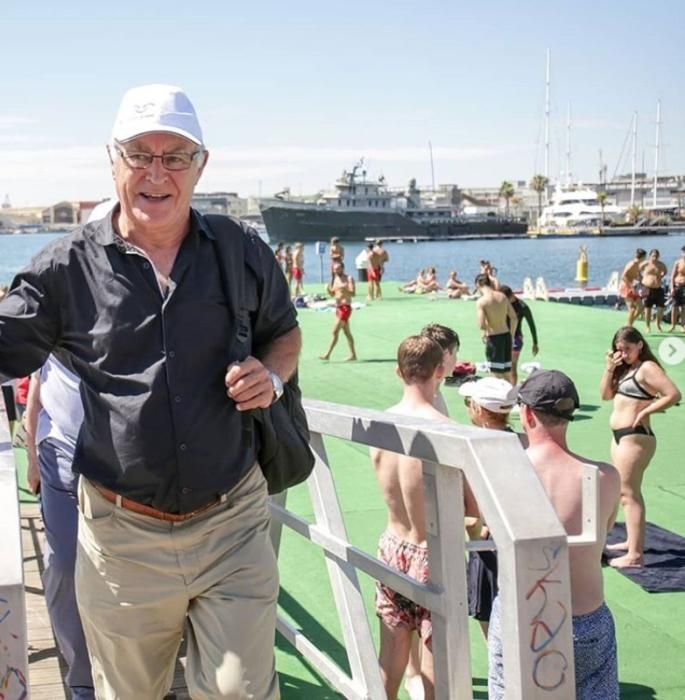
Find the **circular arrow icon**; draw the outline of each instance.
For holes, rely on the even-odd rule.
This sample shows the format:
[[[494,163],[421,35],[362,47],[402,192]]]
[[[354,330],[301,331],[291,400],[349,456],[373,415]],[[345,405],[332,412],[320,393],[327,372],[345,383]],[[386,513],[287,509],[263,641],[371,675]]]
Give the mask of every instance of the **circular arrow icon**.
[[[685,360],[685,341],[679,338],[666,338],[659,344],[658,351],[660,359],[665,363],[671,365],[677,365]]]

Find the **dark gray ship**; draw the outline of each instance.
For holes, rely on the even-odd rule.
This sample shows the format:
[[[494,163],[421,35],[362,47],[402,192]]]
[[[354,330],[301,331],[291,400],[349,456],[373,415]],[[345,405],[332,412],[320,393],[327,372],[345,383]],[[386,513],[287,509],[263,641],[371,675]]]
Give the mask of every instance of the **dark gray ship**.
[[[289,201],[287,191],[261,203],[261,214],[271,241],[300,242],[324,241],[336,236],[342,241],[358,241],[378,238],[388,240],[441,240],[466,237],[491,237],[525,235],[527,231],[527,223],[496,216],[465,216],[460,213],[460,196],[455,187],[448,205],[425,205],[413,179],[406,192],[393,192],[388,189],[382,176],[376,181],[368,181],[361,161],[349,172],[345,171],[336,183],[334,192],[323,194],[314,202]]]

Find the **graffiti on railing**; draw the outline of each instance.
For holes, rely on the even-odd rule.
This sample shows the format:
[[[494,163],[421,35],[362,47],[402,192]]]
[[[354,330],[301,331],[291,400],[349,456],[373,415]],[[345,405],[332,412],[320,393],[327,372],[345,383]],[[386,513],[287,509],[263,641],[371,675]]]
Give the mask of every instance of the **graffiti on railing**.
[[[11,613],[9,606],[9,600],[2,598],[0,598],[0,624],[4,622]]]
[[[8,666],[4,674],[0,680],[0,700],[25,700],[28,696],[26,679],[23,673],[19,669]]]
[[[26,678],[20,669],[12,666],[6,665],[5,670],[0,678],[0,700],[25,700],[28,696]],[[16,644],[19,639],[17,635],[7,631],[7,624],[0,628],[0,657],[5,661],[11,660],[11,642],[5,643],[5,639],[8,634]],[[9,601],[4,598],[0,598],[0,626],[11,616],[11,610]]]
[[[559,556],[562,550],[562,545],[555,547],[544,546],[542,552],[545,564],[541,567],[529,567],[530,571],[542,572],[526,595],[526,600],[534,603],[539,600],[539,606],[531,619],[530,625],[531,629],[529,647],[535,658],[531,673],[533,682],[538,688],[548,691],[555,690],[565,683],[568,661],[564,653],[556,647],[555,642],[569,616],[567,608],[557,595],[563,590],[561,578],[553,578],[560,564]]]

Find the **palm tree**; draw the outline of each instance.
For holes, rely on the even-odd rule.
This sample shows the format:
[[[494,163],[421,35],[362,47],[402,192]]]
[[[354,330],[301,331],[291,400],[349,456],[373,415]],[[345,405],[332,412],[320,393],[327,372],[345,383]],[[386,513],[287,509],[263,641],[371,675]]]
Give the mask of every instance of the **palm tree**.
[[[628,214],[628,219],[630,223],[635,224],[641,216],[642,212],[642,208],[638,205],[635,204],[629,209]]]
[[[502,183],[499,190],[499,196],[505,200],[505,214],[507,218],[509,217],[510,203],[511,198],[515,195],[515,190],[513,184],[510,182],[505,180]]]
[[[605,205],[608,195],[606,191],[601,191],[597,193],[597,198],[601,208],[601,219],[599,228],[600,234],[603,230],[604,222],[604,209]]]
[[[547,191],[549,183],[548,178],[543,175],[538,174],[534,175],[530,183],[530,187],[538,194],[538,220],[540,219],[542,211],[542,193]]]

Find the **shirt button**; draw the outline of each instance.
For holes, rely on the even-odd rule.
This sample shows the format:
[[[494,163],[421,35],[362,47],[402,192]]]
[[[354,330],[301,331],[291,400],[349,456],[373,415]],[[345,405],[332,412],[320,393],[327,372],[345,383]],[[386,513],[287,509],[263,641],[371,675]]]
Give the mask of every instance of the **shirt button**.
[[[176,395],[174,398],[174,400],[176,403],[180,403],[182,401],[182,397],[180,395]]]
[[[179,445],[179,449],[182,451],[186,451],[187,449],[187,447],[186,443],[182,443]]]
[[[150,266],[149,262],[145,261],[144,263],[143,261],[143,268],[145,269],[149,269],[150,267]]]
[[[174,358],[176,354],[175,351],[171,350],[168,353],[168,357],[170,358]]]
[[[184,495],[188,495],[188,494],[192,493],[192,489],[185,487],[181,489],[181,493]]]

